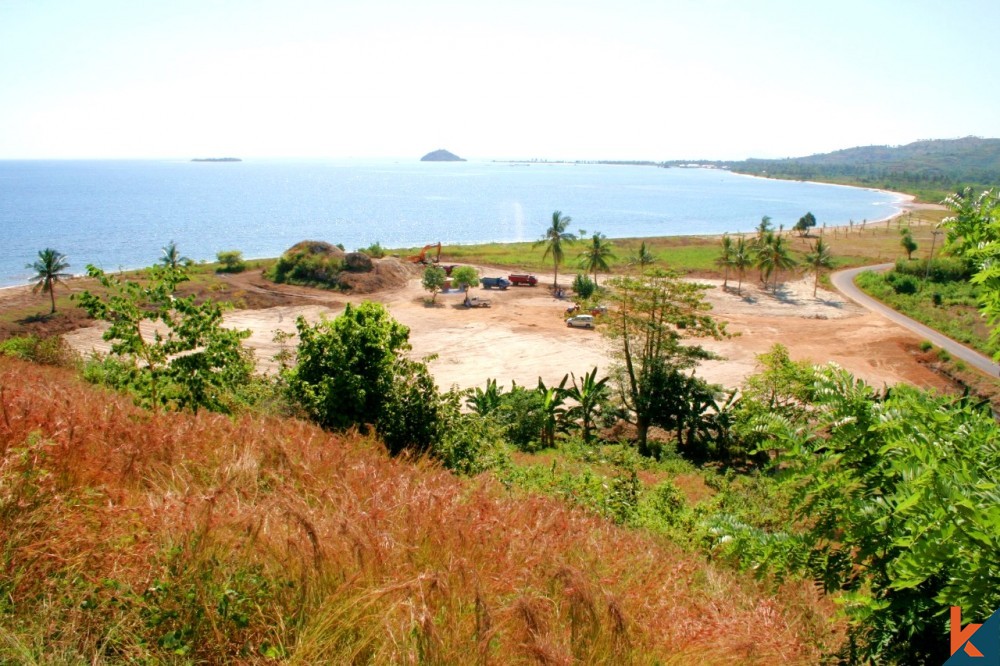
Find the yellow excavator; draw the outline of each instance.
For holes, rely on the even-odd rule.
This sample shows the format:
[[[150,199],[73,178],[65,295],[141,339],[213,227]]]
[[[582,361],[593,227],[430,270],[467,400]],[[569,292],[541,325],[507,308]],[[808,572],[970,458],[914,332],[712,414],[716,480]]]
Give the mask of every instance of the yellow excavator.
[[[429,244],[423,247],[419,254],[407,257],[407,260],[413,263],[430,264],[434,264],[439,263],[441,252],[441,244],[440,242],[436,244]],[[432,248],[436,248],[436,255],[428,257],[427,255],[427,251]]]

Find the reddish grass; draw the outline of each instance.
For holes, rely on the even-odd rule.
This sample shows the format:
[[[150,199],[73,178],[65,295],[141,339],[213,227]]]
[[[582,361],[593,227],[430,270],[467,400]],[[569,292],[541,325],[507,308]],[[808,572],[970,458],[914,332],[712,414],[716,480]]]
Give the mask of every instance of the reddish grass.
[[[842,638],[832,607],[807,585],[789,585],[774,594],[649,535],[622,529],[551,499],[511,494],[487,479],[462,481],[428,462],[390,459],[378,443],[356,436],[334,436],[302,422],[266,418],[143,412],[119,397],[80,383],[67,371],[0,358],[0,661],[112,661],[150,658],[253,663],[267,654],[295,663],[719,663],[814,663]]]

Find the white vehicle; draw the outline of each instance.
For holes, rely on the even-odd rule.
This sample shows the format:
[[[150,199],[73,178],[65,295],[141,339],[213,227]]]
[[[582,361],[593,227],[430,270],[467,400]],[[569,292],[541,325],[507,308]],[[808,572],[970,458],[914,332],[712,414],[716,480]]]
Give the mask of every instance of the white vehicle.
[[[593,315],[587,314],[580,314],[566,319],[567,327],[588,328],[594,328],[594,319]]]

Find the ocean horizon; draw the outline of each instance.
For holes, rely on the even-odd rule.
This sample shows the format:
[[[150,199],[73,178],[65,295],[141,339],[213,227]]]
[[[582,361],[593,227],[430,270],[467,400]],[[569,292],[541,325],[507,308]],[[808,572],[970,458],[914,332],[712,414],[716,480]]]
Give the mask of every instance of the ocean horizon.
[[[906,196],[878,190],[808,182],[764,179],[714,169],[555,162],[420,162],[416,160],[261,160],[234,162],[195,162],[183,160],[134,160],[0,161],[0,286],[26,285],[39,250],[50,246],[67,256],[72,274],[83,274],[88,263],[109,270],[140,268],[158,262],[163,247],[173,240],[182,254],[195,261],[214,261],[217,251],[240,250],[247,259],[275,257],[300,240],[322,240],[354,250],[377,242],[388,248],[420,247],[432,243],[457,244],[533,241],[541,237],[555,209],[573,218],[570,231],[600,232],[611,238],[699,235],[750,232],[765,214],[789,230],[805,212],[812,212],[821,227],[884,219],[899,212]]]

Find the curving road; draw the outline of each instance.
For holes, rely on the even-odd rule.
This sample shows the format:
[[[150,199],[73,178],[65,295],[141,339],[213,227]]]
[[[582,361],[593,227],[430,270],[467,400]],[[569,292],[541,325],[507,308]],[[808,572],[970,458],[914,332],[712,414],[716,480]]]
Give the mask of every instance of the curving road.
[[[995,377],[1000,375],[1000,365],[976,351],[890,308],[861,291],[854,283],[856,276],[865,271],[883,271],[893,267],[893,263],[882,264],[844,270],[831,274],[831,283],[844,295],[864,307],[885,317],[924,338],[958,358],[987,374]]]

